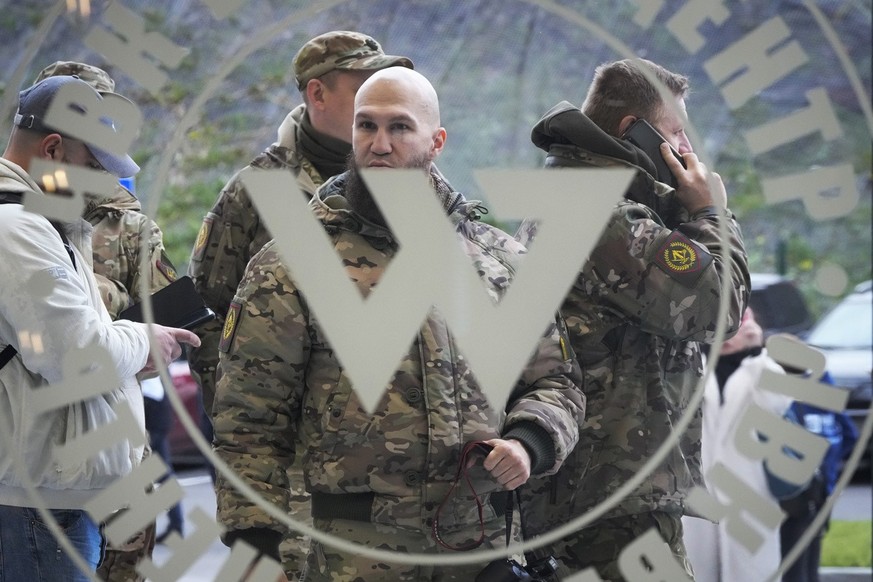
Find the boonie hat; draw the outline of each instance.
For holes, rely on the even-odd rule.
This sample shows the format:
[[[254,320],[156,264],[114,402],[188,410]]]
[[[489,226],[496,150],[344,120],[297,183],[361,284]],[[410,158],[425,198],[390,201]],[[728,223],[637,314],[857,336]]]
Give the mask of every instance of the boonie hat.
[[[18,111],[14,118],[14,125],[21,128],[50,133],[52,132],[63,133],[45,124],[44,120],[47,112],[54,98],[61,87],[73,83],[80,84],[95,92],[99,100],[108,99],[122,99],[129,102],[126,98],[118,94],[109,92],[101,93],[97,91],[90,85],[76,76],[55,76],[47,78],[20,92]],[[129,155],[119,156],[103,150],[87,142],[83,142],[88,149],[105,170],[120,178],[134,176],[140,169]],[[105,118],[101,122],[114,128],[112,120]]]
[[[58,76],[76,76],[90,85],[100,93],[109,92],[114,92],[115,88],[115,82],[104,70],[90,64],[72,61],[57,61],[42,70],[38,75],[33,84],[35,84],[49,77]]]
[[[414,66],[410,58],[385,54],[378,42],[368,35],[351,31],[331,31],[311,39],[299,50],[293,62],[298,88],[303,89],[311,79],[317,78],[333,70],[378,70],[393,66],[403,66],[413,70]]]

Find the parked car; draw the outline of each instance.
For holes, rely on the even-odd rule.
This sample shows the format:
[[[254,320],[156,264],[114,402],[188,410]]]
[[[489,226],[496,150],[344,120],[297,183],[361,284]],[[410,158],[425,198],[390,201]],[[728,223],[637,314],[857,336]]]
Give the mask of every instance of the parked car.
[[[204,430],[202,397],[198,386],[191,374],[187,361],[183,359],[170,363],[168,369],[175,391],[182,401],[188,414],[201,428],[208,443],[212,440],[208,430]],[[182,424],[174,410],[172,427],[169,434],[169,445],[173,466],[190,466],[206,464],[206,460],[200,450],[191,438],[187,430]]]
[[[827,359],[827,368],[834,380],[835,384],[851,390],[846,412],[852,419],[859,431],[868,416],[873,396],[873,326],[873,283],[868,281],[859,285],[846,297],[822,317],[820,321],[813,327],[806,338],[808,344],[822,351]],[[868,442],[863,464],[869,464],[871,457],[871,442]]]
[[[750,306],[754,312],[756,320],[763,328],[765,337],[777,333],[789,333],[794,335],[801,336],[812,326],[813,321],[805,300],[798,288],[788,279],[780,275],[765,273],[751,273],[751,281]]]

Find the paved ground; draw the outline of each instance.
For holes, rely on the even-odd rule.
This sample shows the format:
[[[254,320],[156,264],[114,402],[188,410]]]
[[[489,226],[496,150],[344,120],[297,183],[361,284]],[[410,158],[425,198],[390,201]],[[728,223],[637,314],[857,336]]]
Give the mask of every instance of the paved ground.
[[[215,516],[215,501],[211,481],[207,473],[202,470],[181,472],[177,478],[187,493],[183,504],[183,512],[187,513],[195,507],[200,508],[211,516]],[[873,518],[873,490],[868,482],[854,484],[844,491],[836,505],[833,514],[835,519],[848,520],[868,520]],[[224,566],[230,551],[217,538],[186,573],[180,578],[178,582],[212,582]],[[822,582],[867,582],[873,580],[873,575],[869,569],[822,569]],[[154,556],[156,564],[161,565],[170,557],[169,550],[164,546],[157,546]],[[158,531],[162,531],[167,523],[162,518],[158,523]]]
[[[215,499],[211,479],[206,471],[195,471],[180,474],[176,477],[185,490],[186,496],[183,502],[183,513],[187,514],[194,507],[198,507],[214,518],[216,509]],[[216,538],[206,551],[179,580],[179,582],[213,582],[230,554],[229,549]],[[153,560],[160,567],[170,556],[169,550],[164,545],[158,545],[155,549]],[[158,520],[158,533],[166,528],[166,519],[162,518]]]

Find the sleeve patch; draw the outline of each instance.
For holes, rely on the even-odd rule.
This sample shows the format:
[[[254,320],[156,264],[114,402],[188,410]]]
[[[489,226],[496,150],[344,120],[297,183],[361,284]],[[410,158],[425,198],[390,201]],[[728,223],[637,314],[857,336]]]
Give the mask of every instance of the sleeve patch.
[[[168,281],[172,282],[177,280],[178,276],[176,270],[163,250],[160,257],[156,261],[156,269],[166,277]]]
[[[197,261],[202,260],[211,233],[213,222],[213,218],[210,216],[205,217],[197,236],[194,248],[192,255],[192,259]]]
[[[711,255],[680,232],[674,230],[657,251],[655,257],[655,263],[667,274],[681,283],[690,286],[695,284],[703,272],[711,263],[713,259]]]
[[[219,350],[225,353],[229,353],[233,343],[240,318],[242,307],[241,302],[233,301],[229,307],[222,331],[221,338],[219,345]]]

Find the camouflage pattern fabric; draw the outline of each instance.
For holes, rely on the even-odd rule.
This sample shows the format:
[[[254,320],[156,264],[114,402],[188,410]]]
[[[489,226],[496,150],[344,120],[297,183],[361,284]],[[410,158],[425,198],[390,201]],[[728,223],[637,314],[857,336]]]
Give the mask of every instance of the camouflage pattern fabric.
[[[218,348],[228,310],[249,260],[272,238],[237,173],[226,184],[211,211],[206,215],[193,250],[188,272],[205,302],[216,314],[216,319],[197,329],[202,346],[188,351],[188,360],[192,374],[201,389],[204,408],[208,414],[212,414],[219,354]],[[310,162],[299,153],[299,126],[306,107],[301,105],[289,114],[282,126],[287,126],[288,138],[273,144],[251,162],[250,167],[268,169],[286,168],[303,193],[311,197],[325,180]],[[311,524],[308,495],[304,490],[302,472],[298,462],[288,465],[290,482],[289,511],[295,518]],[[305,560],[309,544],[308,537],[295,532],[287,532],[288,536],[281,548],[286,573],[292,581]]]
[[[114,92],[115,86],[114,80],[103,70],[97,67],[85,63],[70,61],[56,61],[41,71],[38,75],[33,84],[35,84],[49,77],[61,75],[66,76],[76,76],[90,85],[100,92]]]
[[[739,226],[730,211],[707,208],[685,219],[675,231],[665,227],[659,215],[646,205],[627,200],[617,206],[562,306],[572,345],[583,370],[588,409],[578,445],[557,475],[531,481],[522,488],[522,506],[528,533],[535,536],[588,512],[639,472],[666,440],[677,431],[675,427],[701,383],[703,369],[699,343],[714,341],[723,281],[728,280],[726,323],[728,337],[737,331],[749,295],[749,271]],[[702,418],[698,407],[690,425],[660,465],[640,485],[603,515],[607,518],[659,511],[680,515],[685,511],[685,496],[692,486],[702,483],[700,449]],[[595,165],[614,165],[621,162],[585,150],[576,158],[550,155],[550,166],[583,165],[578,159],[595,159]],[[727,221],[728,236],[724,242],[718,232],[719,221]],[[601,521],[596,521],[589,529],[597,533]]]
[[[690,579],[694,579],[692,567],[682,542],[683,527],[679,515],[655,511],[651,512],[599,520],[595,526],[583,528],[576,536],[568,540],[563,540],[550,546],[551,555],[558,559],[560,565],[554,579],[559,580],[565,579],[574,572],[593,567],[604,582],[629,582],[621,574],[618,567],[618,559],[621,552],[630,544],[654,527],[664,540],[677,562],[681,564]],[[544,550],[540,549],[535,554],[540,555]],[[573,564],[573,568],[567,568],[566,564]]]
[[[125,188],[118,186],[114,198],[87,201],[84,218],[94,226],[92,238],[93,268],[103,302],[113,319],[126,307],[143,299],[140,287],[143,277],[148,277],[149,295],[163,288],[176,279],[175,269],[165,254],[160,228],[142,212],[140,202]],[[155,523],[154,522],[120,547],[107,546],[105,558],[98,571],[101,579],[113,582],[140,582],[145,579],[135,571],[136,565],[142,558],[151,557],[155,542]],[[148,272],[140,270],[141,241],[146,240]]]
[[[83,218],[94,227],[92,243],[93,255],[93,267],[104,304],[114,320],[122,310],[143,300],[139,282],[146,276],[149,295],[165,287],[177,278],[176,270],[164,252],[161,230],[153,221],[143,214],[141,204],[131,192],[118,184],[113,196],[102,198],[87,196]],[[74,75],[101,92],[114,92],[115,82],[104,70],[90,64],[72,61],[56,61],[42,70],[33,83],[58,75]],[[146,240],[148,272],[140,272],[140,250],[142,240]]]
[[[459,357],[445,320],[435,310],[430,313],[400,364],[372,417],[363,410],[349,380],[282,261],[272,241],[253,258],[233,303],[234,324],[228,327],[220,364],[221,371],[213,413],[216,453],[267,501],[279,507],[288,507],[288,483],[285,469],[295,457],[302,458],[307,491],[323,494],[375,493],[368,517],[371,523],[406,528],[426,536],[436,509],[450,487],[464,442],[489,439],[528,423],[545,432],[554,444],[555,460],[544,472],[554,472],[575,444],[584,407],[575,360],[563,350],[558,325],[552,325],[523,374],[509,404],[487,402],[464,358]],[[343,195],[332,196],[329,191],[343,180],[335,179],[312,200],[312,208],[327,228],[349,276],[365,296],[375,286],[398,248],[390,233],[351,212]],[[461,202],[452,215],[461,242],[496,301],[506,289],[513,272],[506,259],[515,259],[524,248],[506,234],[478,220],[477,203]],[[262,527],[281,532],[284,528],[219,476],[216,485],[219,521],[232,532]],[[453,503],[443,514],[447,527],[478,527],[474,500]],[[477,491],[486,495],[496,484],[484,475],[474,481]],[[486,503],[486,520],[497,519],[494,510]]]
[[[226,313],[241,280],[248,261],[271,237],[237,172],[226,184],[210,212],[206,215],[193,250],[188,271],[204,301],[216,313],[217,319],[197,330],[202,343],[199,348],[190,350],[188,357],[192,372],[202,390],[205,411],[211,413],[215,390],[216,372],[218,360],[218,347]],[[251,162],[250,167],[268,169],[288,169],[302,191],[310,198],[325,180],[299,152],[299,145],[285,146],[274,143]],[[292,144],[299,144],[299,124],[306,108],[301,105],[292,112],[286,122],[291,121]]]
[[[307,557],[306,568],[301,582],[417,582],[429,580],[460,582],[471,582],[488,562],[456,566],[399,564],[381,561],[376,563],[358,552],[350,553],[313,541]],[[365,523],[347,520],[330,520],[316,519],[315,524],[318,529],[363,546],[404,553],[445,553],[450,551],[436,545],[431,537],[418,531],[378,524]],[[485,522],[486,539],[478,551],[503,546],[505,542],[505,524],[502,517]],[[443,539],[454,546],[472,542],[469,526],[456,531],[446,531]]]
[[[152,556],[156,538],[156,524],[153,520],[145,529],[138,532],[128,541],[117,547],[107,545],[104,559],[97,570],[98,579],[110,582],[144,582],[145,578],[135,570],[137,565],[142,559]]]
[[[125,188],[118,186],[114,198],[87,201],[84,218],[94,226],[92,245],[94,270],[103,301],[114,320],[122,310],[133,304],[142,302],[141,282],[145,279],[149,295],[167,286],[177,278],[175,269],[164,250],[161,231],[155,222],[142,213],[140,202]],[[140,252],[143,239],[146,245],[148,271],[140,271]]]
[[[413,69],[413,62],[406,57],[386,55],[377,41],[368,35],[351,31],[331,31],[311,39],[297,52],[293,63],[298,87],[302,91],[310,80],[320,77],[333,70],[377,70],[392,66],[402,66]]]

